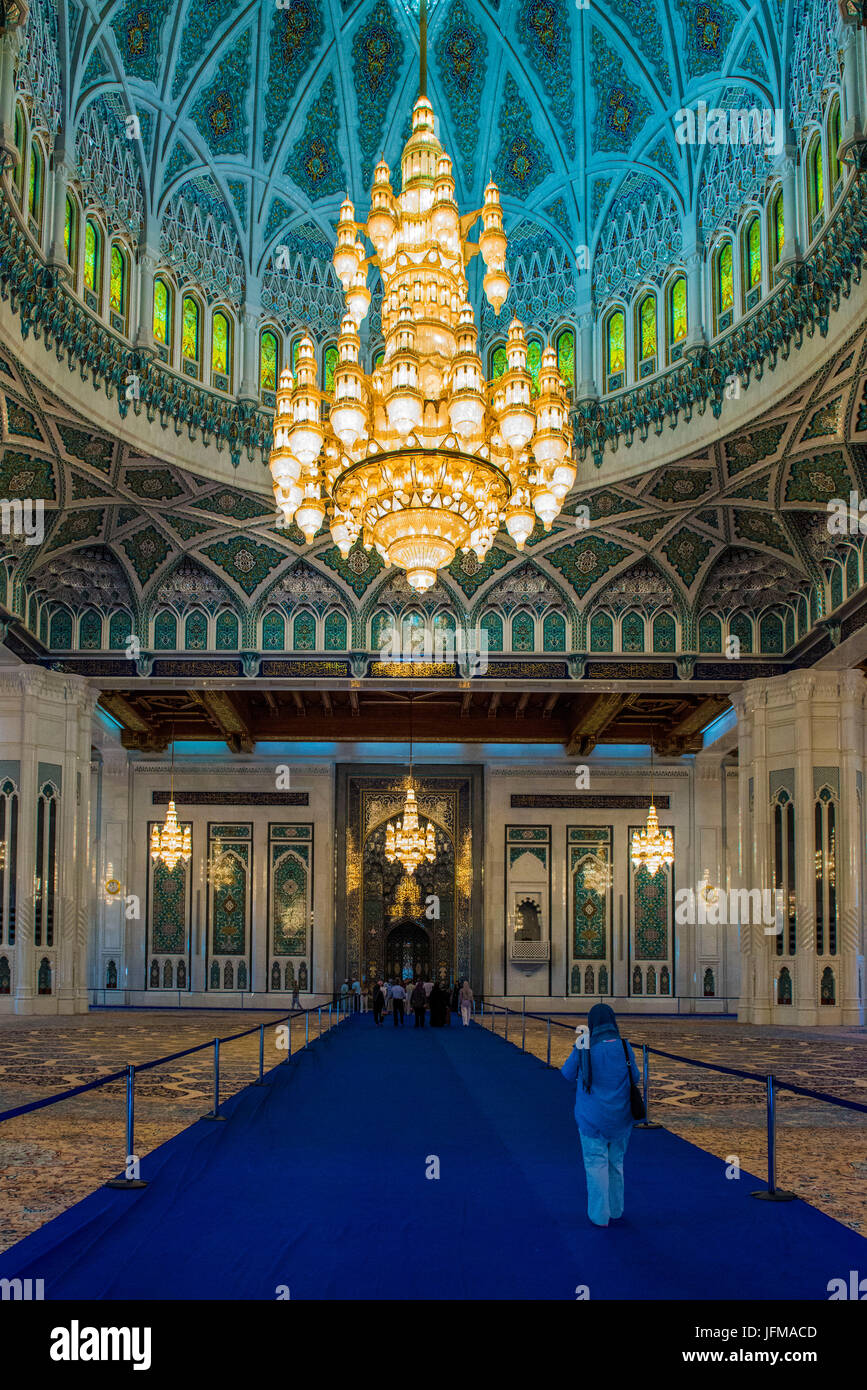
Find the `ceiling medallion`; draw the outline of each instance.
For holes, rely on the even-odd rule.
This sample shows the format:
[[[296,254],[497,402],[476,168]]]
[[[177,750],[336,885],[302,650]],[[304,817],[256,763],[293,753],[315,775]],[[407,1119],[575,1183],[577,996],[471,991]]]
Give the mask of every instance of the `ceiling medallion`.
[[[332,399],[317,388],[317,367],[311,337],[301,339],[294,373],[284,368],[278,385],[270,466],[277,505],[288,525],[293,519],[310,544],[328,517],[333,541],[345,559],[358,538],[388,564],[402,568],[412,589],[424,593],[461,550],[483,561],[502,522],[520,550],[540,519],[548,531],[575,480],[566,391],[552,346],[543,351],[535,397],[523,325],[515,318],[508,329],[507,370],[493,382],[486,382],[477,345],[478,332],[468,296],[467,264],[478,251],[485,263],[484,292],[497,315],[511,287],[505,263],[507,245],[497,185],[489,181],[482,208],[461,217],[456,201],[452,163],[436,136],[433,107],[425,95],[425,17],[422,3],[420,94],[412,113],[412,131],[402,153],[400,195],[393,192],[387,163],[376,165],[368,222],[357,223],[351,201],[342,203],[333,262],[345,297]],[[382,280],[381,319],[385,350],[369,374],[362,369],[359,327],[371,304],[368,267],[377,266]],[[468,242],[468,232],[482,218],[478,245]],[[375,251],[371,255],[358,233],[365,233]]]

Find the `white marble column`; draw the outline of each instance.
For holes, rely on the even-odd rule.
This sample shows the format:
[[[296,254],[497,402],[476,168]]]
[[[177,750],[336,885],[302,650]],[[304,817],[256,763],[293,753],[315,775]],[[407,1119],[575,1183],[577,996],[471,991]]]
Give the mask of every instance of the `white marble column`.
[[[65,142],[61,133],[55,142],[52,156],[53,164],[51,223],[52,228],[49,255],[49,261],[60,273],[68,278],[72,278],[75,269],[67,262],[65,239],[66,202],[68,183],[73,171],[72,163],[67,153]]]
[[[797,173],[797,146],[787,144],[777,166],[777,171],[781,178],[783,200],[784,240],[780,266],[791,264],[797,261],[800,255],[798,229],[798,205],[796,181]]]
[[[706,336],[704,318],[703,286],[704,257],[702,248],[697,242],[685,252],[685,263],[687,274],[687,320],[688,330],[684,345],[686,350],[702,348],[706,343]]]
[[[598,393],[595,375],[594,344],[594,333],[595,323],[591,306],[579,311],[577,319],[578,333],[578,357],[576,378],[577,382],[576,399],[582,401],[595,399]]]

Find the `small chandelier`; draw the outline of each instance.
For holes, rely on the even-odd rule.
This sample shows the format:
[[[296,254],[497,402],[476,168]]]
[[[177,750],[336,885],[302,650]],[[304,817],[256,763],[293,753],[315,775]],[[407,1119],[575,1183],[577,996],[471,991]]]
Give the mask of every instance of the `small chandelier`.
[[[601,854],[595,853],[583,866],[582,871],[583,883],[586,888],[600,896],[604,895],[611,887],[613,880],[611,867],[607,861]]]
[[[395,194],[386,162],[376,165],[367,222],[357,221],[351,200],[341,205],[333,263],[345,297],[332,397],[319,390],[313,340],[306,334],[300,341],[294,375],[287,366],[279,377],[270,463],[277,507],[287,525],[294,521],[310,544],[328,519],[333,542],[345,558],[356,541],[404,571],[411,589],[424,593],[461,550],[484,560],[502,523],[520,551],[539,520],[548,532],[575,480],[567,395],[553,346],[544,349],[536,384],[527,365],[528,345],[522,323],[515,317],[508,328],[507,370],[493,382],[485,379],[466,270],[477,252],[486,266],[482,289],[497,316],[510,290],[500,193],[494,181],[487,183],[482,207],[461,217],[456,200],[452,162],[436,136],[434,111],[425,94],[426,16],[422,0],[420,91],[401,163],[401,193]],[[377,266],[382,283],[381,318],[385,351],[369,373],[362,367],[360,326],[372,302],[367,279],[369,267]],[[481,219],[478,244],[468,241],[469,229]]]
[[[231,886],[235,879],[235,871],[232,857],[223,848],[221,840],[218,836],[215,841],[207,872],[208,881],[215,890],[217,889]]]
[[[631,856],[634,869],[645,867],[652,878],[661,867],[670,867],[674,861],[673,835],[670,828],[660,829],[657,813],[653,799],[653,746],[651,741],[651,803],[649,807],[646,828],[642,831],[637,830],[633,831]]]
[[[161,859],[169,872],[173,872],[179,860],[189,861],[191,854],[191,831],[188,824],[182,830],[178,822],[173,792],[174,754],[174,729],[172,733],[171,778],[170,800],[164,824],[161,830],[155,823],[152,830],[150,849],[151,858],[155,863]]]
[[[412,772],[412,697],[410,697],[410,769],[403,816],[393,823],[389,821],[386,827],[385,856],[388,862],[400,862],[406,874],[413,875],[417,867],[424,861],[432,862],[436,859],[435,833],[433,823],[428,821],[424,830],[420,825]]]

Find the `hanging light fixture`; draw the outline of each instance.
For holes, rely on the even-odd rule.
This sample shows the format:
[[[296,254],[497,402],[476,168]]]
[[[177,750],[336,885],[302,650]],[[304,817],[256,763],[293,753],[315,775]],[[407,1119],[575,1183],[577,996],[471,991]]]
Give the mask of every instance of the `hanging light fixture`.
[[[436,857],[435,834],[433,823],[428,821],[424,829],[420,826],[413,777],[413,751],[412,696],[410,696],[410,756],[409,779],[406,793],[403,816],[393,823],[389,821],[386,827],[385,856],[388,862],[400,862],[406,874],[413,875],[417,867],[424,861],[433,862]]]
[[[172,727],[170,799],[164,824],[161,829],[155,824],[152,829],[150,849],[151,857],[154,862],[162,861],[170,873],[174,870],[179,860],[189,861],[191,854],[191,832],[188,824],[182,830],[178,822],[173,792],[174,772],[174,727]]]
[[[333,541],[345,558],[357,540],[402,570],[414,591],[425,592],[461,550],[484,560],[502,523],[520,551],[539,519],[548,532],[575,480],[566,391],[553,346],[542,351],[537,396],[527,362],[528,347],[522,323],[515,317],[508,330],[506,371],[493,382],[485,382],[466,271],[477,251],[485,264],[484,293],[497,316],[511,286],[505,263],[507,245],[497,184],[487,183],[483,207],[462,217],[456,202],[452,161],[440,145],[426,88],[426,14],[422,0],[419,96],[412,113],[412,130],[402,153],[400,194],[394,194],[385,160],[376,165],[368,222],[357,222],[352,201],[342,203],[333,263],[344,292],[346,310],[340,329],[333,395],[328,400],[318,388],[314,344],[307,334],[300,341],[294,376],[287,366],[277,389],[270,467],[278,510],[312,542],[328,517]],[[372,299],[366,283],[369,266],[377,266],[382,284],[381,319],[385,353],[369,374],[362,368],[360,327]],[[468,242],[468,232],[481,219],[478,244]],[[370,256],[360,234],[366,234],[375,251]]]
[[[584,862],[582,869],[583,882],[586,888],[600,896],[604,895],[612,887],[613,879],[611,867],[604,855],[598,851]]]
[[[631,857],[634,868],[645,867],[650,875],[654,876],[661,867],[670,867],[674,861],[673,835],[670,828],[660,829],[653,797],[653,745],[651,739],[651,803],[649,807],[646,826],[643,831],[633,831]]]
[[[208,881],[215,890],[220,888],[232,886],[235,879],[235,871],[232,856],[225,851],[218,835],[215,840],[207,872]]]

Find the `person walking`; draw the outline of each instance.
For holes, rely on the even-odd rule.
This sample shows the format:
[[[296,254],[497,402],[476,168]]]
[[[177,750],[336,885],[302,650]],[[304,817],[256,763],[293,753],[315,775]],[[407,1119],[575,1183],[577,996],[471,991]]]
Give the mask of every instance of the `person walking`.
[[[385,982],[385,997],[384,1012],[386,1016],[391,1012],[392,1001],[393,981],[390,979]]]
[[[469,1026],[470,1018],[473,1009],[474,997],[469,981],[465,979],[462,984],[459,993],[460,1009],[464,1027]]]
[[[631,1084],[638,1085],[638,1070],[631,1045],[621,1037],[614,1012],[607,1004],[593,1005],[588,1015],[587,1028],[579,1027],[575,1044],[561,1070],[568,1081],[577,1081],[574,1113],[579,1132],[587,1183],[588,1215],[592,1224],[603,1227],[622,1216],[624,1207],[624,1159],[634,1121],[631,1103]]]
[[[351,990],[353,998],[353,1003],[352,1007],[355,1014],[361,1010],[361,985],[357,977],[353,976],[351,986]]]
[[[429,998],[430,1022],[430,1027],[442,1027],[446,1025],[448,1013],[449,997],[447,991],[438,980],[434,984]]]
[[[348,1008],[349,996],[349,983],[348,979],[344,979],[340,989],[340,1000],[343,1012],[346,1013]]]
[[[455,1013],[458,1013],[460,1008],[460,1002],[459,998],[461,983],[456,977],[451,995],[450,1010]]]
[[[375,1026],[381,1026],[385,999],[381,981],[377,979],[374,985],[372,995],[372,1007]]]
[[[392,986],[392,997],[393,1017],[394,1025],[404,1027],[404,1017],[406,992],[400,980],[396,980]]]
[[[415,1028],[423,1028],[424,1026],[427,997],[423,981],[419,980],[412,991],[411,1002],[415,1017]]]
[[[291,1006],[292,1010],[300,1009],[299,988],[297,980],[294,980],[292,987],[292,1001]]]

